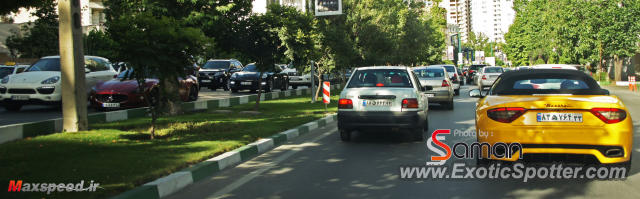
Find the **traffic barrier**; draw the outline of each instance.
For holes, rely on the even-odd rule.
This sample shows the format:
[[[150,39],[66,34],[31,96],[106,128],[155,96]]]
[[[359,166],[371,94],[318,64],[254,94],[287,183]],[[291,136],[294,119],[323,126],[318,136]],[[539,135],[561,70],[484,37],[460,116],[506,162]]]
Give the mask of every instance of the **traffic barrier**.
[[[45,135],[62,132],[62,118],[55,119],[0,126],[0,144],[29,137],[33,137],[41,135]],[[237,96],[221,99],[214,99],[201,101],[181,103],[181,106],[184,112],[191,112],[201,110],[211,110],[236,105],[249,103],[253,101],[257,98],[257,94],[242,96]],[[97,123],[121,121],[134,118],[147,117],[149,112],[146,107],[138,108],[115,111],[88,114],[88,119],[89,123]],[[298,89],[294,92],[290,91],[283,91],[264,93],[261,96],[261,101],[277,99],[283,97],[306,95],[312,93],[308,87],[307,89]],[[331,85],[331,88],[339,89],[340,85]]]
[[[629,90],[631,91],[635,91],[637,90],[636,79],[635,81],[635,76],[628,76]]]

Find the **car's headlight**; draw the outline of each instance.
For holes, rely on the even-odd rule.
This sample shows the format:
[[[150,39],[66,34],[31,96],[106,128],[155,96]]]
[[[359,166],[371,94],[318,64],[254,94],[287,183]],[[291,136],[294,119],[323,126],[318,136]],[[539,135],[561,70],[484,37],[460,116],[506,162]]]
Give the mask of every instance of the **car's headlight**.
[[[7,84],[9,81],[10,77],[8,76],[4,77],[0,82],[2,84]]]
[[[262,85],[266,85],[268,83],[264,81],[261,82]]]
[[[50,78],[49,78],[41,82],[41,84],[52,84],[57,83],[60,79],[60,77],[59,76],[55,76]]]
[[[230,81],[230,84],[235,84],[235,81]]]

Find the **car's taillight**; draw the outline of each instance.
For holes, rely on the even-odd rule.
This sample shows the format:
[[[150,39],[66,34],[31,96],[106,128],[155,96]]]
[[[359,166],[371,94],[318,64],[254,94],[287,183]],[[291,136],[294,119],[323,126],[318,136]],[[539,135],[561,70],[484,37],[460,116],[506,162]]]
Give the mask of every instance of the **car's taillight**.
[[[445,87],[449,87],[450,86],[449,83],[445,80],[443,80],[442,83],[442,85],[440,86]]]
[[[351,99],[339,99],[338,104],[338,108],[341,109],[351,109],[353,108],[353,104]]]
[[[623,121],[626,117],[626,111],[622,110],[623,109],[611,108],[593,108],[589,111],[604,122],[608,124],[618,123],[619,122]]]
[[[508,107],[504,108],[496,108],[488,110],[487,113],[488,117],[496,121],[506,123],[510,123],[522,115],[527,111],[527,109],[519,107]]]
[[[470,73],[474,73],[476,71],[474,70],[470,70]]]
[[[482,80],[487,80],[487,79],[486,75],[483,75],[482,78]]]
[[[402,108],[417,108],[419,107],[418,102],[416,98],[410,98],[406,99],[403,99],[402,102]]]

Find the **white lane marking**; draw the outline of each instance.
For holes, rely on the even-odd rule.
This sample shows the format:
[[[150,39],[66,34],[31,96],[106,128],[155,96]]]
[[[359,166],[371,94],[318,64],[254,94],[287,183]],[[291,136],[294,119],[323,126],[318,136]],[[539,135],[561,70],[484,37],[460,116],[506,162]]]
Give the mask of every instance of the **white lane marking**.
[[[221,198],[227,194],[242,186],[257,177],[261,175],[265,172],[271,169],[280,163],[284,161],[301,150],[291,150],[280,156],[271,162],[266,164],[262,166],[262,168],[251,172],[248,174],[240,178],[211,195],[206,198]],[[337,131],[337,127],[334,127],[317,137],[309,141],[295,145],[282,145],[285,146],[293,146],[293,148],[299,148],[295,146],[300,146],[306,144],[304,143],[316,142],[321,139]]]

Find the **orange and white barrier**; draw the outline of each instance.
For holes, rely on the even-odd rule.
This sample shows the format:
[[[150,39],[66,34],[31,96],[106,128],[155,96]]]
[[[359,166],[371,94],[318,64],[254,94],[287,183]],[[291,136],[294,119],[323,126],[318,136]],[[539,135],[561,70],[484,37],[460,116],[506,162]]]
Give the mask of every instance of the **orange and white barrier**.
[[[635,91],[637,90],[635,76],[628,76],[629,90],[631,91]]]

